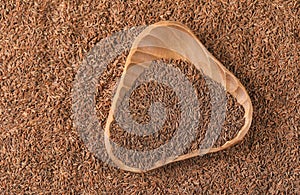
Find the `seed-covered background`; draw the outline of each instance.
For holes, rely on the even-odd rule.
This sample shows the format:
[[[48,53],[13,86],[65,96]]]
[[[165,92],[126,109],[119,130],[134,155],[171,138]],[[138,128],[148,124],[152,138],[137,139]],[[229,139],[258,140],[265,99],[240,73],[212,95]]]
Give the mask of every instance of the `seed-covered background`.
[[[0,193],[7,193],[79,193],[94,194],[104,192],[127,193],[143,192],[154,193],[212,193],[253,194],[286,192],[290,194],[299,192],[300,164],[299,160],[300,100],[300,73],[299,46],[300,6],[299,1],[209,1],[178,1],[174,0],[152,1],[118,1],[114,2],[107,0],[97,1],[6,1],[0,0]],[[71,90],[75,75],[85,55],[97,42],[115,32],[134,26],[151,24],[163,20],[171,20],[181,22],[189,27],[214,56],[239,78],[250,94],[254,108],[253,124],[242,143],[225,151],[172,164],[144,174],[136,174],[116,169],[106,165],[96,158],[87,150],[73,125],[72,118]]]

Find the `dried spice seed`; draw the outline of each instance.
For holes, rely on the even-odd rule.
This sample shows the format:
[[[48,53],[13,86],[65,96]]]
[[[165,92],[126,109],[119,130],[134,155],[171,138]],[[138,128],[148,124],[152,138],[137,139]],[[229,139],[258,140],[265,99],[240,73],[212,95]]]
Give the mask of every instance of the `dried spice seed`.
[[[229,194],[297,194],[299,190],[299,125],[300,117],[299,48],[299,4],[296,0],[262,1],[200,1],[196,4],[191,1],[156,1],[151,3],[144,1],[104,1],[100,2],[58,1],[54,0],[37,2],[23,1],[2,1],[0,12],[0,169],[0,194],[67,194],[71,193],[84,194],[110,193],[121,194],[149,193],[156,194],[212,194],[218,192]],[[75,74],[85,55],[98,41],[120,30],[134,26],[154,23],[162,20],[170,20],[179,21],[189,26],[212,53],[239,78],[249,92],[254,106],[254,119],[251,129],[241,144],[222,152],[171,164],[145,174],[135,174],[109,167],[97,159],[87,150],[73,125],[71,103],[71,91]],[[99,120],[109,110],[111,89],[107,85],[98,100]],[[224,128],[229,130],[233,121],[228,121]],[[116,72],[109,76],[117,78]]]
[[[132,116],[140,123],[145,123],[149,122],[149,115],[147,111],[152,103],[157,101],[163,103],[167,108],[167,117],[162,129],[156,129],[156,131],[153,135],[139,136],[126,132],[114,121],[111,126],[111,137],[112,141],[120,146],[130,150],[147,151],[157,148],[167,143],[172,138],[175,131],[177,130],[179,121],[183,119],[180,118],[180,106],[178,98],[171,88],[155,81],[151,81],[140,85],[131,93],[129,102]],[[185,153],[188,153],[199,148],[204,138],[210,122],[211,108],[209,91],[206,82],[209,78],[204,78],[202,74],[191,64],[183,61],[167,60],[161,60],[166,64],[170,64],[184,73],[195,88],[197,97],[198,96],[201,113],[201,118],[195,139],[191,140],[190,136],[185,134],[180,136],[185,136],[186,143],[192,142],[191,147],[187,149]],[[244,124],[243,120],[244,112],[243,107],[237,103],[235,99],[227,92],[228,103],[225,124],[218,139],[214,145],[215,147],[223,145],[227,141],[234,137]],[[160,74],[154,70],[144,72],[136,82],[141,83],[143,78],[151,75]],[[183,143],[175,142],[173,147],[180,147]],[[212,87],[216,87],[217,83],[209,80]],[[134,156],[128,156],[126,159],[134,158]],[[105,85],[112,86],[111,83],[105,83]],[[100,121],[105,121],[105,119],[101,117]],[[121,58],[124,62],[124,54]],[[159,160],[153,156],[153,160]],[[118,70],[122,73],[122,69]],[[114,151],[118,153],[122,151]],[[100,88],[105,87],[100,85]]]
[[[176,100],[176,95],[170,88],[152,81],[141,85],[133,91],[129,104],[131,105],[131,113],[135,119],[136,118],[139,123],[145,123],[149,120],[148,109],[153,102],[163,102],[168,109],[167,115],[168,115],[167,119],[162,129],[157,131],[153,136],[137,136],[122,130],[122,129],[115,121],[112,125],[111,136],[112,141],[120,145],[129,149],[142,150],[152,150],[166,143],[172,137],[178,123],[180,120],[180,106],[178,100]],[[199,122],[199,127],[197,133],[197,137],[190,150],[190,151],[199,148],[199,145],[204,137],[207,130],[207,126],[210,122],[211,108],[209,91],[204,78],[200,72],[191,64],[187,62],[167,60],[165,60],[165,63],[172,63],[174,67],[176,67],[186,74],[189,80],[194,86],[197,92],[197,96],[199,99],[199,103],[201,106],[201,122]],[[227,94],[227,98],[230,103],[227,108],[231,111],[226,113],[227,119],[225,123],[227,129],[223,129],[219,138],[217,141],[216,146],[221,146],[227,141],[233,138],[243,125],[243,109],[230,94]],[[160,74],[156,72],[148,72],[147,75],[152,74]],[[127,145],[121,143],[126,141]]]

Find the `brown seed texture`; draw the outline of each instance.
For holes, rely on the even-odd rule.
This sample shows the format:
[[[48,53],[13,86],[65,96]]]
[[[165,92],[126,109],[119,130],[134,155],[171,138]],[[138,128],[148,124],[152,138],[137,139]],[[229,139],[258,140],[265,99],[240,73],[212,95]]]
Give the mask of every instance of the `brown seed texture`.
[[[172,0],[152,1],[56,1],[11,1],[5,0],[0,2],[0,166],[0,194],[96,194],[103,193],[126,194],[146,193],[153,194],[295,194],[299,193],[300,162],[299,158],[300,94],[299,25],[300,6],[298,0],[240,1],[176,1]],[[149,172],[141,174],[132,173],[108,166],[96,158],[85,146],[73,124],[71,90],[76,73],[86,54],[102,39],[125,28],[141,25],[148,25],[165,20],[178,21],[188,26],[211,53],[240,80],[249,93],[253,104],[253,119],[251,127],[241,143],[224,151],[170,164]],[[122,59],[110,65],[99,81],[100,92],[96,98],[99,122],[104,125],[111,104],[110,100],[117,78],[121,76],[127,53]],[[232,128],[242,122],[237,115],[227,119],[223,129],[233,133]],[[237,105],[232,101],[228,107],[233,112]]]

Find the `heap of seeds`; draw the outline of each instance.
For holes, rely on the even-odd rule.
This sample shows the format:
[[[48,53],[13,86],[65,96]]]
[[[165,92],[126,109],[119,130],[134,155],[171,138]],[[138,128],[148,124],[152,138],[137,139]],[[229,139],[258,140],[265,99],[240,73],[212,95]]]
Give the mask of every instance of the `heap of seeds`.
[[[181,118],[181,109],[180,100],[170,86],[152,80],[137,86],[130,95],[129,105],[131,115],[135,121],[141,124],[147,124],[151,119],[149,112],[150,105],[155,102],[159,102],[163,104],[166,109],[166,119],[161,129],[156,129],[154,134],[141,136],[133,134],[122,129],[115,119],[111,125],[111,141],[124,148],[139,151],[147,151],[155,149],[170,141],[177,129]],[[184,153],[188,153],[199,148],[210,123],[211,113],[211,99],[209,87],[218,87],[223,89],[221,85],[210,79],[204,75],[189,62],[178,60],[161,59],[157,61],[165,64],[169,64],[183,73],[193,86],[199,102],[199,108],[192,108],[200,110],[200,118],[198,128],[192,141],[188,135],[182,134],[187,137],[183,138],[190,143],[190,147],[186,149]],[[113,93],[115,88],[117,78],[122,74],[122,64],[125,64],[126,54],[123,54],[110,66],[100,79],[99,86],[100,92],[97,97],[97,110],[101,125],[104,127],[110,106]],[[243,118],[244,112],[243,107],[239,104],[233,96],[226,92],[227,101],[226,110],[226,117],[220,134],[214,144],[214,148],[222,145],[227,141],[235,137],[237,133],[245,123]],[[154,69],[146,71],[140,75],[136,82],[152,74],[161,74]],[[105,97],[105,106],[103,106],[104,101],[101,101],[101,93],[109,94],[110,91],[111,97]],[[174,143],[179,147],[181,143]],[[154,156],[152,160],[158,160]],[[109,76],[113,73],[114,77]]]

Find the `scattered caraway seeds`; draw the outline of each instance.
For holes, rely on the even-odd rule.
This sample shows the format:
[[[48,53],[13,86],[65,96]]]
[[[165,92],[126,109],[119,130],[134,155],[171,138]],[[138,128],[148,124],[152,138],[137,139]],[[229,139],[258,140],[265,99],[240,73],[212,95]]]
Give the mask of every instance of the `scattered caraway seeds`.
[[[0,194],[97,194],[102,193],[125,194],[299,194],[300,161],[299,156],[300,87],[299,28],[300,6],[298,0],[254,1],[176,1],[172,0],[152,1],[72,1],[11,1],[0,2],[0,168]],[[71,93],[76,73],[86,54],[102,39],[122,30],[141,25],[148,25],[163,20],[178,21],[188,26],[211,53],[219,60],[238,78],[248,91],[254,107],[253,120],[250,130],[242,142],[235,146],[224,151],[174,163],[143,174],[130,173],[110,166],[97,159],[85,146],[72,120],[72,102]],[[127,54],[124,54],[121,61],[116,59],[99,79],[99,92],[96,97],[99,122],[103,125],[110,107],[112,91],[122,71]],[[227,116],[223,130],[229,138],[243,121],[239,120],[238,105],[227,96],[227,113],[232,113],[236,116]],[[145,92],[147,85],[154,87],[159,84],[144,84],[134,93]],[[137,115],[138,120],[144,121],[143,115]],[[205,92],[205,87],[199,86],[200,91]],[[132,95],[132,102],[139,97]],[[138,111],[132,104],[132,112]],[[220,144],[228,137],[220,138]],[[172,93],[166,86],[161,86],[166,90]]]

